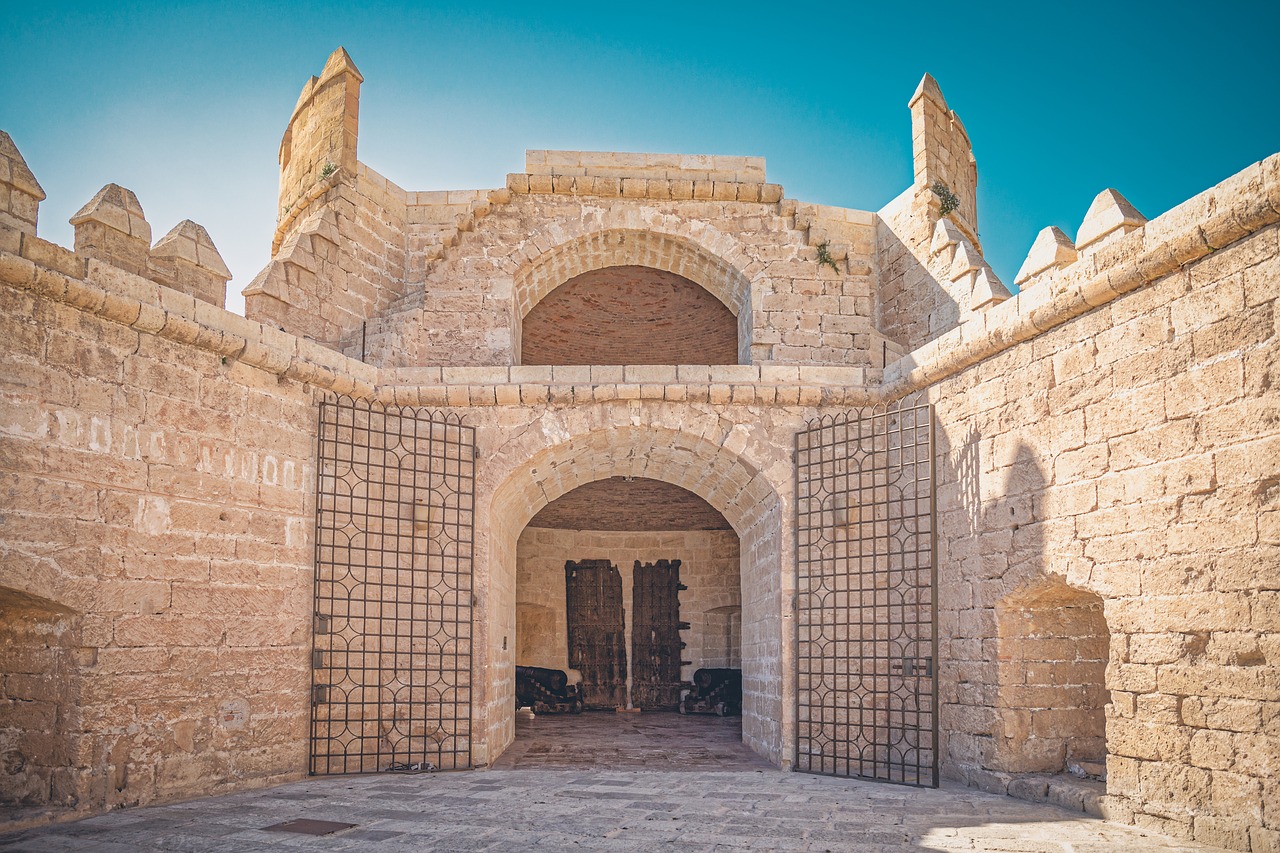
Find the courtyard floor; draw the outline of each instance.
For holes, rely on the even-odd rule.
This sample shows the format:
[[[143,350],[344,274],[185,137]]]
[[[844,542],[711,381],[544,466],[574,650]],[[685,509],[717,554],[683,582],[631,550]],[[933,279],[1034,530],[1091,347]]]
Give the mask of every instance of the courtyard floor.
[[[737,719],[667,715],[588,715],[519,721],[516,743],[487,771],[413,775],[393,774],[316,778],[253,792],[126,810],[0,837],[3,853],[56,853],[87,850],[96,853],[234,853],[275,850],[356,851],[680,851],[759,850],[836,851],[952,850],[1075,853],[1217,850],[1108,823],[1057,808],[949,785],[929,790],[777,771],[740,745]],[[299,818],[356,825],[322,837],[266,828]]]

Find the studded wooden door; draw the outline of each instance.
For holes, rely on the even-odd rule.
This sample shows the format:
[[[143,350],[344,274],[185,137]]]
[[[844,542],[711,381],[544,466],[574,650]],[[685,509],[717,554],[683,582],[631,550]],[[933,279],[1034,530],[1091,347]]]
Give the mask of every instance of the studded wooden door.
[[[618,569],[607,560],[566,561],[566,587],[568,659],[570,668],[577,669],[582,675],[581,689],[585,708],[591,710],[610,710],[627,705],[627,668],[625,622],[622,601],[622,582]]]
[[[655,563],[635,562],[633,575],[632,664],[632,705],[643,710],[676,710],[679,706],[681,686],[681,653],[685,645],[680,638],[680,629],[690,627],[679,619],[679,592],[687,588],[679,581],[680,560],[660,560]]]

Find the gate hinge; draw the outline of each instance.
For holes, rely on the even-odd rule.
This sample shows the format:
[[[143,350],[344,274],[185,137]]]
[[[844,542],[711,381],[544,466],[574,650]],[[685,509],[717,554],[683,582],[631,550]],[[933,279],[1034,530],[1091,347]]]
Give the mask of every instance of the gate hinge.
[[[328,685],[313,685],[311,698],[313,705],[327,704],[328,700]]]
[[[318,613],[315,613],[313,623],[313,632],[318,635],[330,634],[331,618],[330,616]]]

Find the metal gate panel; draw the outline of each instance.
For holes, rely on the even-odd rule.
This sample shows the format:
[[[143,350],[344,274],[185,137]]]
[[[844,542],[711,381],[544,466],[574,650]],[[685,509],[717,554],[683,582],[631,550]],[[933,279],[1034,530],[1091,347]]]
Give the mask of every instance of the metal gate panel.
[[[320,404],[319,423],[310,772],[314,775],[381,771],[414,767],[467,768],[471,761],[472,585],[475,433],[456,416],[339,398]]]
[[[937,658],[933,415],[931,406],[920,397],[815,420],[797,435],[797,770],[936,788],[938,782]]]

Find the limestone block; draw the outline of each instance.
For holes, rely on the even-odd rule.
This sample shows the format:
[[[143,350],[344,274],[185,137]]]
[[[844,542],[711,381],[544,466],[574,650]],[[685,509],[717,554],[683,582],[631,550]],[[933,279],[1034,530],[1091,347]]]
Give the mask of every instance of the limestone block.
[[[35,235],[37,230],[38,204],[47,197],[8,133],[0,129],[0,226],[13,228],[20,232]]]
[[[69,220],[75,229],[74,246],[76,254],[85,258],[95,258],[140,275],[146,275],[151,242],[151,230],[136,196],[133,192],[110,182]]]
[[[975,273],[982,268],[985,264],[981,256],[967,239],[961,238],[957,245],[956,252],[949,270],[950,281],[957,282],[963,279],[970,273]]]
[[[1076,244],[1077,250],[1082,251],[1117,232],[1121,235],[1130,233],[1143,225],[1147,220],[1135,207],[1116,190],[1108,188],[1095,197],[1077,233]]]
[[[1050,225],[1039,232],[1026,258],[1015,276],[1015,284],[1019,286],[1047,270],[1064,267],[1074,263],[1078,256],[1075,245],[1066,234],[1056,227]]]
[[[972,310],[976,310],[999,303],[1011,298],[1012,294],[996,275],[990,266],[984,264],[978,271],[974,280],[970,306]]]
[[[950,220],[946,218],[940,218],[935,227],[930,245],[930,254],[936,255],[953,246],[957,245],[965,239],[957,226]]]
[[[225,307],[226,286],[231,275],[206,230],[192,220],[183,220],[155,244],[151,252],[153,260],[171,262],[173,271],[170,285],[201,300],[220,307]]]

